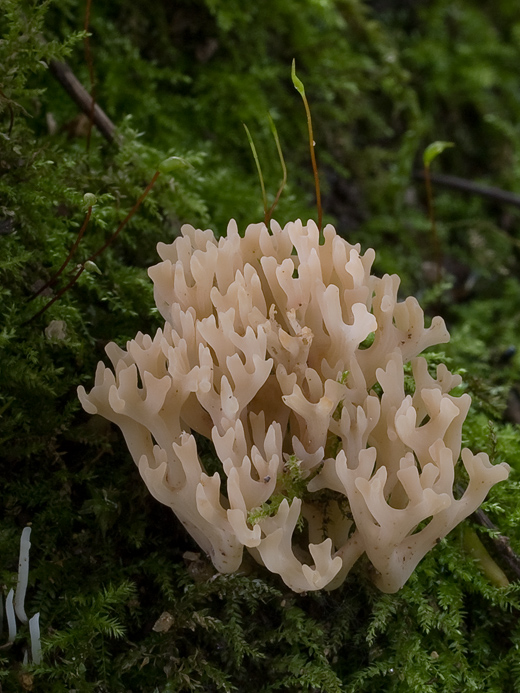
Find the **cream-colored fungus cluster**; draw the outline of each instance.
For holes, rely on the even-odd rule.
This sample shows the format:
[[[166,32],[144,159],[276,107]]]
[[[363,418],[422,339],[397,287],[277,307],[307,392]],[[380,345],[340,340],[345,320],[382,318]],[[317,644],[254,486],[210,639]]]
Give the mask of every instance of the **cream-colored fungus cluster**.
[[[327,225],[321,238],[316,224],[297,221],[282,228],[274,222],[270,233],[264,224],[249,225],[243,238],[232,221],[226,237],[217,240],[211,231],[185,226],[173,244],[157,246],[162,261],[148,271],[155,285],[155,300],[166,324],[152,337],[140,333],[122,350],[112,342],[106,349],[114,371],[99,363],[94,387],[88,395],[79,387],[79,397],[87,413],[100,414],[119,426],[149,491],[172,510],[221,572],[235,572],[242,562],[244,548],[296,592],[338,587],[358,558],[365,552],[374,567],[375,583],[386,593],[400,589],[423,556],[446,534],[480,505],[492,485],[508,477],[507,464],[492,466],[486,454],[462,450],[462,461],[470,477],[467,489],[458,501],[453,495],[454,469],[461,454],[461,429],[471,398],[449,394],[461,381],[442,364],[433,378],[419,352],[450,339],[442,318],[437,318],[425,329],[423,312],[415,298],[397,301],[398,276],[372,277],[373,249],[362,254]],[[193,431],[212,440],[222,469],[209,477],[201,463]],[[416,391],[409,393],[403,365],[411,361]]]

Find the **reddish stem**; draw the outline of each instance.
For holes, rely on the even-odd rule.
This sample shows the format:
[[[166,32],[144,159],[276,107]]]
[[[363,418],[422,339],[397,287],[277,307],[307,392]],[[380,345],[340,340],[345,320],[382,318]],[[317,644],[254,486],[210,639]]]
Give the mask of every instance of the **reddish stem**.
[[[26,325],[45,312],[70,288],[75,284],[85,269],[86,263],[91,262],[106,250],[107,247],[113,243],[121,231],[135,214],[153,187],[161,172],[157,170],[151,180],[139,198],[125,218],[120,224],[112,236],[106,241],[104,245],[83,262],[78,268],[77,272],[67,285],[62,289],[39,311],[28,320],[22,324]]]
[[[431,227],[433,250],[436,268],[436,283],[440,281],[442,274],[442,251],[437,232],[434,207],[433,194],[430,175],[430,169],[428,165],[424,165],[424,177],[426,190],[428,211]]]
[[[311,115],[309,106],[307,100],[304,95],[303,99],[307,117],[309,137],[310,153],[314,177],[315,185],[317,210],[318,212],[318,228],[321,233],[322,227],[322,211],[320,187],[319,176],[315,153],[315,144],[314,140]]]
[[[89,257],[83,264],[87,262],[92,261],[105,251],[108,246],[116,239],[120,232],[134,215],[155,184],[156,181],[160,174],[160,171],[156,171],[153,177],[139,198],[125,218],[120,224],[114,233],[101,248]]]
[[[69,263],[80,242],[83,235],[88,225],[92,212],[92,206],[89,206],[82,226],[74,243],[66,259],[58,271],[52,276],[50,280],[41,287],[34,295],[30,297],[29,301],[31,301],[42,293],[46,289],[54,285],[61,274]]]
[[[94,77],[93,62],[90,47],[90,38],[88,34],[90,20],[91,0],[87,0],[86,13],[85,17],[84,30],[87,34],[85,37],[85,54],[89,75],[90,87],[91,101],[89,115],[89,125],[87,135],[87,151],[89,151],[90,147],[91,134],[94,121],[94,113],[96,100],[95,99],[95,90]]]

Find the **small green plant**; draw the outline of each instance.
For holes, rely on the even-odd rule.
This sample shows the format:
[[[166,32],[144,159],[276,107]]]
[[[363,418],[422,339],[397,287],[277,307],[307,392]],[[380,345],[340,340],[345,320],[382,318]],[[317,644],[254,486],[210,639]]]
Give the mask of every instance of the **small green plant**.
[[[262,518],[275,516],[283,500],[287,500],[290,504],[294,498],[301,498],[305,496],[308,482],[317,472],[316,469],[312,476],[303,475],[300,467],[301,461],[294,455],[289,455],[284,463],[282,474],[278,476],[276,490],[269,500],[265,502],[262,506],[252,509],[248,514],[247,520],[250,525],[255,526]],[[303,517],[300,516],[297,527],[300,531],[303,529],[304,523]]]

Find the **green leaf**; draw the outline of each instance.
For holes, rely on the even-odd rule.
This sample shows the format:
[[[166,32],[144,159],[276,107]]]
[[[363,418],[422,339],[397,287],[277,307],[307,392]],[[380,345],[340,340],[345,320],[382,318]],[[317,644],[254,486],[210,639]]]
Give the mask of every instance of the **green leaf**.
[[[191,164],[183,158],[177,156],[173,156],[164,160],[159,164],[158,169],[161,173],[168,173],[182,168],[191,167]]]
[[[295,58],[292,62],[291,75],[292,81],[294,86],[303,98],[305,97],[305,91],[304,86],[301,80],[297,77],[295,69]]]
[[[446,149],[455,146],[453,142],[439,141],[435,141],[428,146],[425,150],[423,154],[423,162],[426,167],[428,167],[434,159]]]

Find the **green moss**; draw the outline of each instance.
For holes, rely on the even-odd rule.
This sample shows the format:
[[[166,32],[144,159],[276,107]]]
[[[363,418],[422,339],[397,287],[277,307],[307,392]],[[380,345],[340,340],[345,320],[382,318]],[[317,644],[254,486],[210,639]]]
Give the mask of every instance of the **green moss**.
[[[350,240],[377,248],[377,272],[400,272],[403,292],[422,297],[430,312],[443,312],[453,336],[445,351],[474,400],[462,443],[512,465],[511,480],[494,488],[483,508],[520,554],[520,437],[517,423],[503,420],[507,403],[520,379],[518,211],[450,191],[434,190],[438,230],[447,267],[442,284],[431,287],[425,266],[431,242],[423,188],[409,179],[415,160],[430,141],[456,142],[431,168],[517,190],[520,144],[518,98],[519,26],[511,3],[474,4],[439,0],[429,3],[345,0],[244,3],[207,0],[92,3],[91,41],[97,100],[117,126],[120,143],[107,144],[94,129],[89,151],[75,124],[78,110],[46,68],[50,59],[67,60],[82,83],[89,83],[83,43],[84,1],[3,0],[0,10],[0,508],[0,580],[2,593],[16,582],[20,530],[30,521],[33,529],[27,611],[39,611],[44,645],[43,664],[21,666],[28,632],[22,628],[14,646],[0,650],[0,683],[5,693],[31,686],[35,693],[123,691],[262,691],[442,692],[519,690],[518,581],[501,589],[494,587],[463,548],[464,527],[456,530],[426,557],[398,595],[382,595],[373,587],[362,561],[338,592],[292,595],[274,575],[246,561],[239,575],[216,576],[208,560],[188,553],[198,550],[171,513],[149,496],[118,432],[105,422],[82,414],[75,393],[78,383],[88,385],[110,339],[122,345],[138,331],[153,333],[159,322],[146,269],[157,260],[155,243],[174,240],[183,221],[225,232],[228,218],[237,217],[240,227],[263,217],[255,169],[241,121],[253,131],[269,194],[279,187],[280,169],[266,113],[273,115],[288,168],[288,184],[275,215],[281,221],[315,216],[305,119],[290,80],[290,62],[295,57],[312,110],[325,213]],[[76,267],[106,242],[134,204],[162,161],[179,156],[191,166],[162,173],[151,194],[115,242],[95,260],[101,273],[85,273],[44,314],[30,320],[53,296],[31,296],[62,266],[84,220],[84,194],[96,195],[92,219],[70,264],[52,291],[58,291],[70,281]],[[303,482],[294,460],[280,486],[279,500],[300,496]],[[467,522],[499,565],[486,532]],[[172,617],[169,630],[153,630],[164,611]],[[45,334],[52,320],[63,322],[63,336]],[[445,357],[428,355],[431,368]]]
[[[278,511],[281,503],[286,499],[291,505],[295,498],[303,498],[307,492],[307,485],[312,477],[318,472],[316,470],[312,476],[303,474],[300,467],[301,461],[294,455],[288,456],[283,466],[282,472],[277,479],[276,488],[270,499],[259,507],[252,509],[248,514],[247,520],[253,526],[266,517],[273,517]],[[300,531],[303,527],[303,518],[300,516],[297,526]]]

